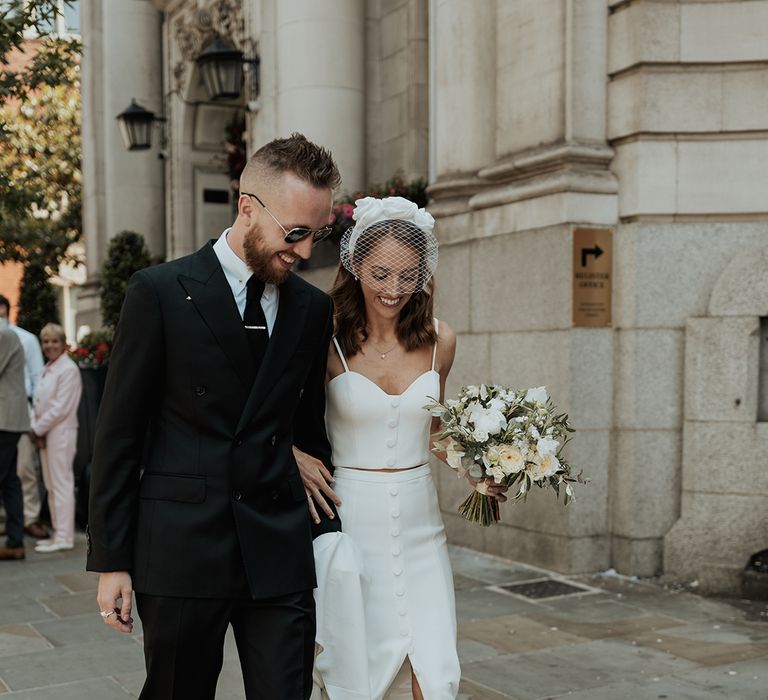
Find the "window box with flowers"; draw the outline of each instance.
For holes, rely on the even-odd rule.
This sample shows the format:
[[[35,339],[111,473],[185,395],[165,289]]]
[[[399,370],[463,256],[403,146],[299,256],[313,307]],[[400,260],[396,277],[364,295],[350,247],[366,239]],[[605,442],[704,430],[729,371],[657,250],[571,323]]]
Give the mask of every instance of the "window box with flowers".
[[[96,419],[104,388],[108,363],[112,347],[112,332],[107,330],[87,334],[81,339],[79,346],[70,351],[70,355],[80,368],[83,389],[78,411],[78,427],[77,448],[73,466],[76,485],[76,523],[83,528],[87,522],[87,510],[90,476],[90,466],[92,461]]]

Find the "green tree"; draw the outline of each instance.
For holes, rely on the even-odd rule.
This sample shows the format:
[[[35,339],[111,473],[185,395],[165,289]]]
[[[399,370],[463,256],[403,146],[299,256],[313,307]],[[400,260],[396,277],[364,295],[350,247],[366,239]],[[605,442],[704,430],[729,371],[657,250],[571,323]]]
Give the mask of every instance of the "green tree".
[[[49,276],[44,266],[37,263],[30,263],[25,268],[20,288],[19,307],[17,324],[37,336],[44,325],[51,322],[59,323],[59,314],[55,292],[49,281]]]
[[[80,41],[71,37],[48,36],[51,27],[55,26],[56,18],[61,14],[59,0],[3,0],[0,4],[0,105],[12,100],[23,101],[31,93],[44,86],[53,86],[66,84],[71,81],[69,69],[78,59],[81,48]],[[43,49],[22,67],[14,68],[9,58],[14,51],[23,51],[28,44],[30,36],[42,37]],[[72,5],[71,0],[64,0],[64,5]]]
[[[60,85],[46,85],[27,95],[24,103],[7,105],[0,110],[0,121],[3,133],[0,139],[0,172],[4,181],[0,203],[0,260],[35,261],[57,273],[60,262],[66,258],[68,249],[81,235],[81,205],[79,64],[73,63],[66,69],[67,83]]]
[[[117,325],[129,278],[137,271],[149,266],[151,262],[150,254],[143,236],[135,232],[129,231],[123,231],[111,239],[103,267],[101,279],[101,306],[103,325],[109,328],[113,328]]]

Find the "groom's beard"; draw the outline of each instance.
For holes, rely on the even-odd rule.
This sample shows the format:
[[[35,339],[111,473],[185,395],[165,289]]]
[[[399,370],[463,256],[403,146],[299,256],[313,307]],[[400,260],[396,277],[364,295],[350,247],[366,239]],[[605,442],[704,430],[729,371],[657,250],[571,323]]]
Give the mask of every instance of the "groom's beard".
[[[246,264],[255,276],[266,283],[279,285],[286,281],[290,273],[276,259],[278,250],[270,251],[264,242],[259,225],[255,224],[245,234],[243,244]]]

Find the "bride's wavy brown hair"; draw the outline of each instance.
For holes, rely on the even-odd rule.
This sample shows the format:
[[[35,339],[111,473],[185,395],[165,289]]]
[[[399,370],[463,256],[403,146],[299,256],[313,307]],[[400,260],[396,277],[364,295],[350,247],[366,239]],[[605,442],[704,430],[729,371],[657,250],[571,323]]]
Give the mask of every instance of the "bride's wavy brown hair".
[[[362,344],[368,337],[364,297],[360,285],[353,274],[340,264],[330,294],[334,304],[335,334],[345,356],[350,358],[359,352]],[[423,290],[414,293],[400,312],[396,325],[396,336],[408,352],[436,344],[437,338],[433,320],[435,283],[432,276]],[[425,246],[420,242],[424,237],[422,230],[414,225],[406,229],[401,226],[389,228],[387,236],[412,248],[419,255],[420,267],[426,267],[424,254]],[[363,234],[355,249],[355,264],[359,266],[382,239],[376,238],[374,245],[367,244]]]

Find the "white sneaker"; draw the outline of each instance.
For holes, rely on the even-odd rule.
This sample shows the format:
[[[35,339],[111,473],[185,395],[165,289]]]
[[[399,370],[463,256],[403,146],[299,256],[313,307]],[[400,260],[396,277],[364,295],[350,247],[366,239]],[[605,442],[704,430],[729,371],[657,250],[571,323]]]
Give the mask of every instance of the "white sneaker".
[[[57,541],[50,541],[52,542],[40,543],[35,547],[35,551],[39,553],[49,553],[66,550],[72,550],[74,546],[73,542]]]

